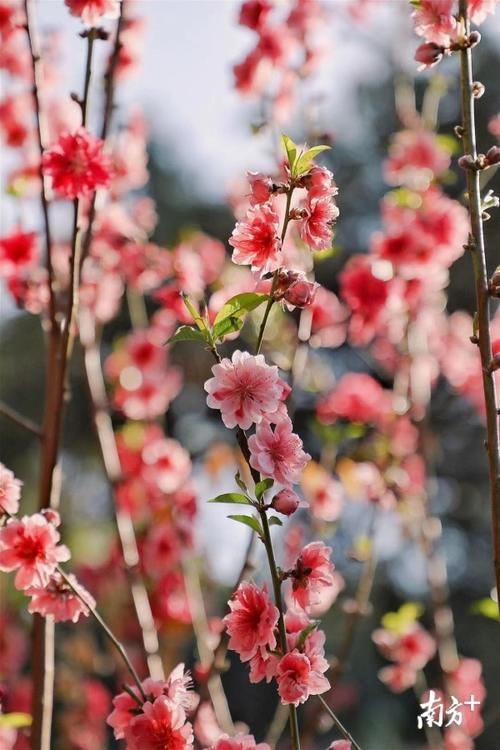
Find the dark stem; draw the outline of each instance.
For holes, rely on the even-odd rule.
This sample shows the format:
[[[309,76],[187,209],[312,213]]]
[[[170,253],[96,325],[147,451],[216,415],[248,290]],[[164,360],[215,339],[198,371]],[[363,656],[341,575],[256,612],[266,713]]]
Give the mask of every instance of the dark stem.
[[[64,406],[64,401],[67,367],[72,347],[74,323],[78,306],[81,248],[81,233],[79,225],[79,201],[75,199],[72,234],[72,245],[70,261],[70,278],[65,319],[60,326],[54,314],[49,330],[44,409],[44,418],[39,491],[39,509],[54,507],[58,504],[59,483],[53,482],[59,453]],[[32,666],[33,688],[33,722],[31,732],[31,750],[50,750],[54,679],[54,622],[35,615],[33,621],[33,651]],[[82,113],[87,113],[87,103],[90,87],[90,74],[86,70],[91,67],[93,45],[89,39],[82,109]],[[51,285],[49,270],[49,287]]]
[[[332,719],[335,725],[344,738],[351,743],[353,750],[361,750],[359,745],[341,722],[336,715],[328,705],[321,695],[318,695],[317,698],[321,703],[324,709]]]
[[[104,109],[102,125],[100,135],[101,139],[105,141],[107,137],[111,123],[114,106],[114,100],[116,76],[116,70],[118,65],[120,52],[122,46],[121,37],[125,21],[125,11],[127,4],[127,0],[122,0],[120,6],[119,17],[117,23],[115,41],[113,49],[105,76],[104,93]],[[88,226],[83,244],[82,257],[82,263],[89,254],[92,237],[92,231],[96,213],[96,205],[97,193],[93,193],[90,203],[88,218]]]
[[[498,600],[500,605],[500,463],[497,403],[494,376],[490,368],[492,353],[490,333],[490,317],[487,272],[485,245],[483,230],[481,202],[480,173],[476,170],[466,169],[466,177],[471,230],[471,241],[469,245],[472,257],[475,280],[479,348],[482,368],[482,376],[486,410],[487,436],[486,445],[488,460],[495,574]],[[460,52],[460,80],[462,111],[463,145],[464,155],[470,155],[473,160],[477,159],[477,153],[475,119],[475,106],[473,88],[472,52],[470,46],[465,46]],[[460,0],[459,7],[460,19],[464,26],[466,38],[470,32],[470,24],[467,11],[467,0]]]
[[[272,542],[271,534],[268,520],[266,510],[262,509],[259,512],[263,533],[263,541],[266,551],[272,580],[275,602],[277,608],[279,612],[279,618],[278,625],[280,646],[283,656],[288,652],[288,648],[286,630],[284,618],[284,610],[281,589],[281,582],[276,563]],[[289,704],[289,722],[292,747],[296,750],[300,750],[300,735],[299,731],[297,711],[294,705]]]
[[[42,429],[36,423],[20,414],[14,409],[2,401],[0,401],[0,413],[22,428],[26,430],[41,440],[43,436]]]
[[[256,353],[259,354],[260,352],[266,327],[271,310],[275,301],[272,296],[275,289],[279,274],[279,269],[274,272],[271,291],[271,295],[267,303],[258,336],[256,348]],[[287,230],[290,220],[290,211],[291,201],[294,189],[291,186],[287,195],[285,213],[282,230],[280,241],[282,247],[285,239]]]
[[[33,0],[24,0],[24,4],[26,19],[26,28],[32,64],[33,86],[33,96],[36,121],[36,133],[40,158],[39,173],[41,185],[40,194],[46,245],[46,263],[48,278],[49,302],[49,319],[51,328],[56,327],[56,307],[54,285],[54,277],[52,261],[52,242],[49,215],[49,204],[46,183],[42,163],[44,151],[44,139],[42,131],[42,117],[40,99],[40,67],[41,61],[35,21]]]
[[[140,692],[145,702],[147,697],[139,677],[127,654],[125,649],[121,642],[116,637],[100,615],[90,604],[77,588],[72,584],[71,580],[60,566],[57,566],[57,570],[67,584],[78,598],[87,608],[92,616],[99,625],[120,655]]]

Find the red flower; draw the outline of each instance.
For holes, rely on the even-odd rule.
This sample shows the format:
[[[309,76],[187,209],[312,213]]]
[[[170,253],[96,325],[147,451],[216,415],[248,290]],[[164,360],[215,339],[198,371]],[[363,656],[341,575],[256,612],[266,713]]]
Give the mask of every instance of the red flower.
[[[16,274],[21,268],[35,263],[38,255],[38,239],[36,233],[18,231],[0,239],[0,274],[9,277]]]
[[[95,607],[95,600],[77,581],[73,575],[68,576],[71,582],[71,587],[56,570],[45,587],[30,587],[24,592],[32,598],[27,610],[32,613],[38,613],[43,616],[52,615],[56,622],[69,621],[76,623],[81,615],[89,616],[89,607]],[[73,589],[77,590],[85,599],[89,606],[85,605],[75,593]]]
[[[103,153],[104,142],[92,136],[84,128],[80,128],[73,134],[64,134],[60,136],[56,144],[45,153],[43,159],[43,166],[44,172],[52,177],[53,190],[60,196],[70,199],[79,198],[90,194],[100,187],[108,186],[111,176],[111,169],[109,159]]]

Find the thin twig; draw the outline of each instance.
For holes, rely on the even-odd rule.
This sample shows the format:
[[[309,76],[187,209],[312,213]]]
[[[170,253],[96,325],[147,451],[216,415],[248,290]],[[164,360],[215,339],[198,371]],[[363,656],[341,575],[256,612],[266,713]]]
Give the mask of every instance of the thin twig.
[[[499,606],[500,608],[500,458],[497,404],[494,375],[490,367],[492,356],[487,269],[481,203],[480,174],[478,170],[466,169],[466,177],[471,230],[471,240],[469,246],[472,257],[475,281],[477,312],[477,335],[481,360],[483,388],[485,397],[487,432],[486,446],[488,458],[495,574]],[[469,45],[465,43],[460,52],[460,81],[462,112],[462,138],[464,155],[470,155],[473,160],[477,159],[475,116],[475,105],[473,89],[472,51]],[[467,0],[459,0],[459,16],[467,38],[470,33],[470,26]]]
[[[22,428],[26,430],[41,440],[43,436],[42,428],[29,418],[25,417],[7,404],[0,400],[0,413]]]
[[[36,118],[36,132],[38,143],[40,160],[39,167],[39,175],[41,186],[40,193],[46,244],[46,264],[48,276],[49,304],[49,319],[51,327],[56,327],[56,308],[52,259],[52,243],[49,213],[49,204],[45,177],[42,163],[44,151],[44,138],[41,105],[40,101],[41,77],[40,65],[41,61],[35,18],[33,0],[24,0],[26,20],[26,28],[32,64],[34,109]]]
[[[272,284],[271,295],[267,303],[261,324],[258,336],[256,348],[256,353],[259,354],[262,346],[265,331],[269,316],[274,303],[273,293],[275,289],[279,274],[280,269],[278,269],[274,272]],[[294,188],[291,186],[287,194],[284,218],[280,240],[281,246],[282,248],[290,220],[290,207]]]
[[[87,608],[92,616],[99,625],[120,655],[138,688],[145,702],[147,697],[139,677],[129,658],[127,653],[123,645],[114,634],[97,611],[87,600],[78,588],[74,586],[71,580],[61,567],[57,565],[57,570],[62,577],[73,592]]]
[[[328,714],[334,723],[337,728],[344,738],[351,743],[353,750],[361,750],[360,745],[356,742],[352,736],[346,728],[341,722],[320,694],[317,697],[324,709]]]

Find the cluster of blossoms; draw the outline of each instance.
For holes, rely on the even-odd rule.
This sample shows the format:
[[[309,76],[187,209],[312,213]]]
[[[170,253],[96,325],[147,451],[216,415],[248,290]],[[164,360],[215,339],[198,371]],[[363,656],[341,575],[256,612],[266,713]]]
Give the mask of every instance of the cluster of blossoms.
[[[14,583],[16,588],[31,598],[28,608],[29,612],[53,616],[56,621],[70,621],[77,622],[80,616],[89,614],[89,607],[95,607],[95,601],[77,581],[73,575],[63,576],[58,569],[59,563],[68,561],[71,557],[68,548],[60,542],[59,526],[60,518],[56,511],[49,510],[18,518],[14,515],[18,513],[21,493],[21,483],[4,465],[0,463],[0,517],[4,522],[0,530],[0,571],[16,573]]]
[[[310,696],[326,692],[331,686],[324,674],[329,666],[324,654],[325,635],[299,606],[299,601],[303,603],[311,601],[313,593],[331,585],[333,566],[329,560],[330,550],[317,541],[304,548],[293,569],[287,573],[293,581],[291,595],[294,605],[286,612],[284,617],[287,637],[287,651],[284,655],[277,643],[279,611],[269,598],[266,587],[260,588],[253,583],[241,583],[229,603],[230,611],[224,620],[229,637],[229,648],[237,652],[243,662],[248,662],[250,670],[249,676],[252,683],[276,679],[281,702],[297,706],[305,702]]]
[[[318,0],[294,0],[284,15],[279,7],[270,0],[245,0],[240,7],[239,24],[254,31],[257,38],[254,46],[243,61],[234,66],[235,87],[241,93],[248,96],[265,97],[270,106],[269,119],[280,124],[288,118],[296,100],[298,83],[316,71],[326,51],[321,35],[327,15],[327,7]]]
[[[416,7],[413,13],[416,33],[425,40],[418,48],[415,54],[415,58],[423,68],[432,66],[438,63],[444,55],[460,49],[463,42],[463,29],[459,21],[457,0],[418,0],[412,4]],[[476,26],[484,22],[489,14],[495,13],[497,0],[468,0],[467,9],[470,19]],[[479,39],[473,37],[467,41],[468,47]]]

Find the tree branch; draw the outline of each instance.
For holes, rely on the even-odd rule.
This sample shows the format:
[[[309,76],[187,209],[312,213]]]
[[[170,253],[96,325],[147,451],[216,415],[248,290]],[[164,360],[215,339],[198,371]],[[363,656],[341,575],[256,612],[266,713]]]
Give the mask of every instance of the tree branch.
[[[488,460],[495,574],[498,600],[500,605],[500,462],[497,402],[494,375],[490,368],[492,353],[490,333],[490,316],[485,244],[483,228],[481,201],[480,174],[478,170],[466,169],[466,178],[471,229],[471,236],[469,246],[473,263],[477,310],[477,335],[481,360],[483,388],[485,397],[487,436],[486,445]],[[463,25],[466,39],[460,52],[460,81],[462,112],[462,139],[464,155],[470,155],[473,160],[477,160],[477,153],[473,83],[472,49],[466,42],[470,32],[470,25],[467,0],[460,0],[459,5],[460,21]]]

